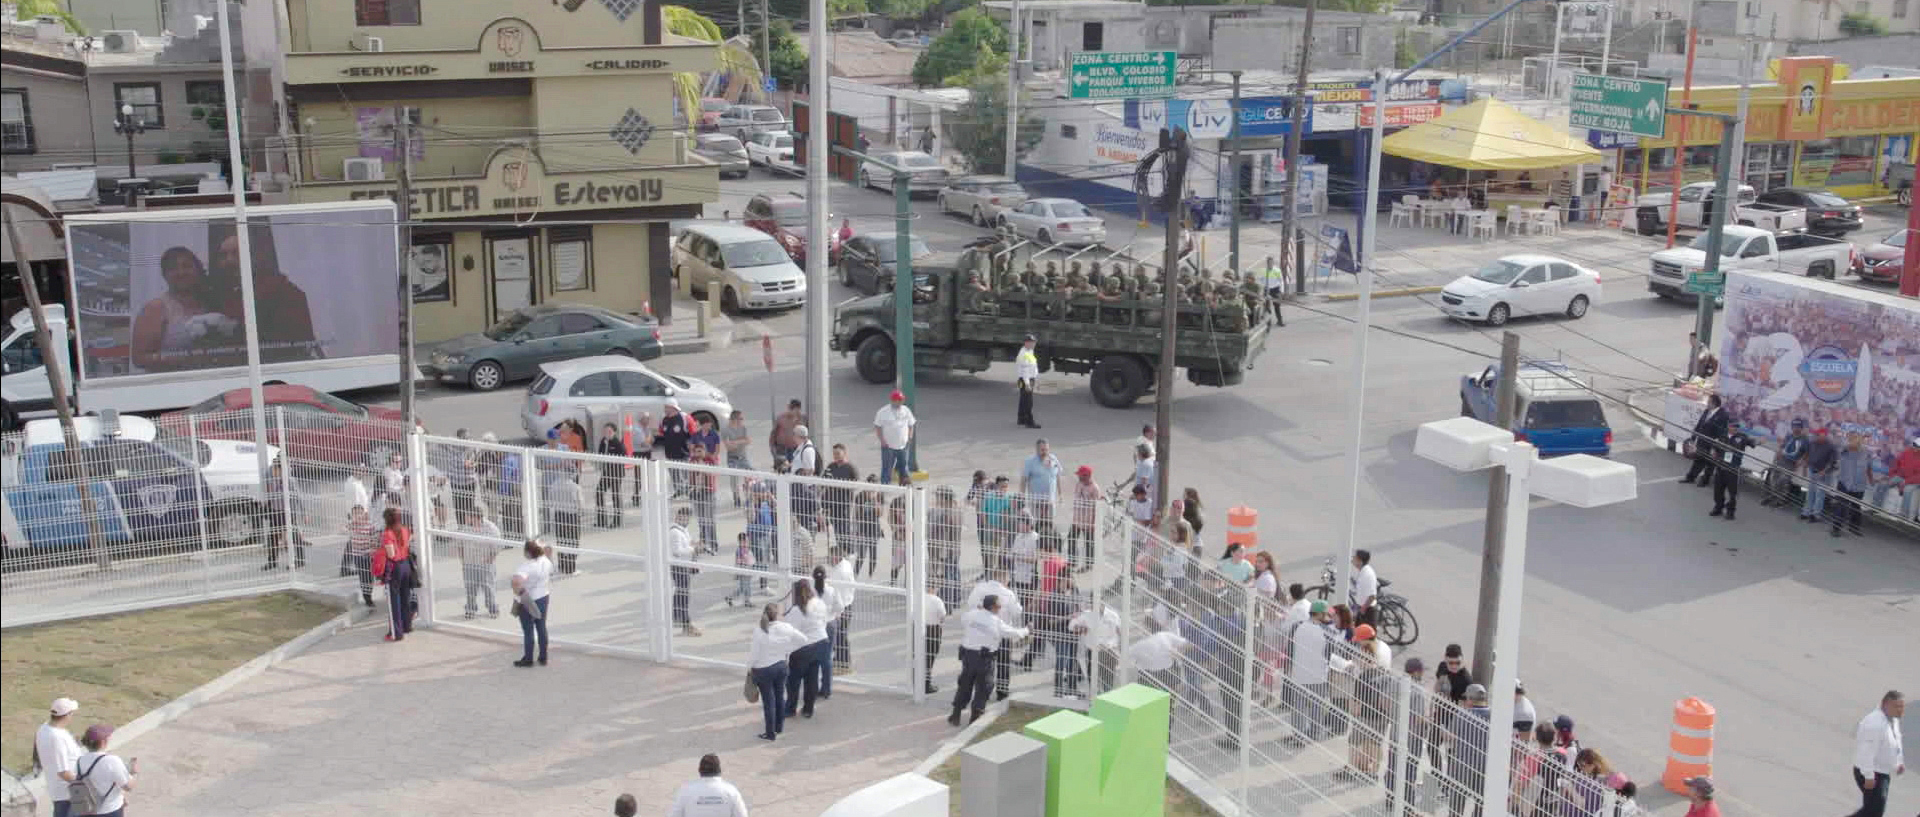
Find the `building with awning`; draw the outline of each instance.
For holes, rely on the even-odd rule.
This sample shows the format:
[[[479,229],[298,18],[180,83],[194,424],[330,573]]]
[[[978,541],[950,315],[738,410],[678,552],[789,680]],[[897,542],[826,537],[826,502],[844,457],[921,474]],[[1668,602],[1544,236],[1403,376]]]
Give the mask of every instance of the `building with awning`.
[[[1600,152],[1571,137],[1566,130],[1532,117],[1510,105],[1493,98],[1486,98],[1445,112],[1438,117],[1386,137],[1381,144],[1384,153],[1416,161],[1473,171],[1519,171],[1558,168],[1570,165],[1601,162]]]

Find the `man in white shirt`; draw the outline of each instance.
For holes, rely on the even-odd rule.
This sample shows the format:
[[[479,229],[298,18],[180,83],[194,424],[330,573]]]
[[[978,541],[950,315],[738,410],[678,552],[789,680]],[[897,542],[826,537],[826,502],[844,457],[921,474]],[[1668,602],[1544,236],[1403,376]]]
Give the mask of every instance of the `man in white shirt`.
[[[907,449],[912,439],[916,419],[911,409],[905,405],[905,395],[899,389],[891,392],[889,404],[878,410],[874,422],[874,430],[881,449],[881,463],[879,475],[880,482],[896,482],[902,485],[910,484],[908,466]]]
[[[1136,451],[1143,446],[1147,449],[1148,459],[1152,459],[1156,456],[1157,436],[1157,428],[1152,424],[1147,424],[1142,427],[1140,436],[1135,439],[1133,447]]]
[[[1104,602],[1095,598],[1069,621],[1068,630],[1079,637],[1078,647],[1084,673],[1091,677],[1089,692],[1112,689],[1121,622],[1118,612],[1106,606]]]
[[[1880,705],[1861,720],[1856,731],[1856,744],[1853,763],[1853,777],[1862,796],[1862,806],[1851,817],[1884,817],[1892,778],[1905,771],[1900,721],[1906,707],[1903,692],[1891,690],[1884,695]]]
[[[1016,356],[1016,376],[1019,393],[1017,412],[1017,421],[1020,426],[1036,429],[1042,428],[1033,417],[1033,394],[1039,373],[1036,351],[1037,338],[1029,333],[1025,338],[1021,350]]]
[[[967,600],[965,609],[971,611],[981,608],[987,596],[996,596],[1001,603],[995,608],[998,616],[1006,624],[1012,627],[1020,626],[1024,618],[1024,607],[1016,593],[1005,584],[1007,573],[1004,568],[994,567],[972,589]],[[994,685],[997,699],[1003,700],[1007,697],[1011,672],[1010,643],[1001,643],[994,655],[995,662]]]
[[[679,564],[670,565],[670,575],[673,587],[672,614],[674,623],[681,626],[683,634],[692,637],[703,635],[702,631],[692,624],[690,614],[690,581],[697,569]],[[674,523],[669,531],[669,545],[671,558],[678,562],[692,562],[696,555],[687,526],[693,513],[690,508],[682,507],[675,511]]]
[[[48,721],[39,727],[36,734],[34,752],[35,759],[43,771],[49,798],[53,801],[53,817],[68,817],[70,805],[68,785],[76,776],[75,763],[84,753],[66,726],[79,707],[75,700],[62,697],[51,702]]]
[[[1366,549],[1355,549],[1352,559],[1353,571],[1350,576],[1349,601],[1349,609],[1353,611],[1355,623],[1375,624],[1375,612],[1374,607],[1379,591],[1379,582],[1376,571],[1372,568],[1370,551]]]
[[[1008,650],[1009,639],[1028,637],[1027,628],[1012,626],[1005,619],[1006,599],[1011,600],[1011,595],[1004,596],[989,592],[963,616],[963,634],[960,651],[962,667],[948,723],[959,727],[962,709],[971,709],[970,723],[983,713],[995,675],[993,659],[996,654],[1004,657]],[[996,582],[989,578],[975,588],[976,592]]]
[[[1287,624],[1291,644],[1289,682],[1297,691],[1298,700],[1293,712],[1293,725],[1297,734],[1288,737],[1289,744],[1301,745],[1306,741],[1319,739],[1325,720],[1323,711],[1330,692],[1329,675],[1332,650],[1332,636],[1326,625],[1332,616],[1326,601],[1314,601],[1310,603],[1308,619]]]
[[[938,687],[932,682],[932,670],[943,643],[943,623],[949,612],[943,600],[934,592],[930,583],[925,592],[922,621],[925,643],[925,693],[929,695],[937,693]]]
[[[683,785],[677,792],[668,817],[749,817],[747,805],[736,787],[722,779],[720,761],[716,754],[707,754],[701,758],[698,768],[700,777]]]
[[[851,673],[850,634],[854,596],[855,569],[853,560],[847,556],[843,546],[836,544],[829,546],[829,591],[835,596],[831,605],[838,610],[833,645],[835,672],[843,674]]]
[[[1139,681],[1145,685],[1161,690],[1178,699],[1179,673],[1176,669],[1178,655],[1191,647],[1191,642],[1173,630],[1163,629],[1157,619],[1149,618],[1146,623],[1151,634],[1134,642],[1127,650],[1128,659],[1140,674]],[[1173,708],[1170,700],[1169,709],[1169,729],[1172,725]]]
[[[798,441],[798,445],[793,455],[792,465],[794,474],[817,475],[821,465],[817,448],[810,439],[810,431],[804,424],[793,428],[793,435]]]

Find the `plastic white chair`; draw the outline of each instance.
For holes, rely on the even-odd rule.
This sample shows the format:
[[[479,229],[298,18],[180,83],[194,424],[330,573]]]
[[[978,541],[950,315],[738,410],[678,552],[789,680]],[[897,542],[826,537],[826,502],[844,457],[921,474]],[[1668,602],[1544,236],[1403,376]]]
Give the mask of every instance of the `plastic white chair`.
[[[1469,227],[1470,237],[1477,237],[1483,234],[1490,241],[1496,237],[1498,230],[1497,220],[1494,212],[1487,210],[1479,210],[1470,212],[1471,221]]]
[[[1421,210],[1422,226],[1429,227],[1444,227],[1446,223],[1446,215],[1449,211],[1447,203],[1443,201],[1425,201]]]
[[[1521,207],[1517,204],[1508,204],[1505,208],[1507,220],[1507,231],[1508,235],[1527,233],[1526,219],[1521,212]]]
[[[1414,216],[1412,203],[1403,200],[1391,203],[1389,226],[1398,226],[1403,220],[1409,228],[1413,226]]]

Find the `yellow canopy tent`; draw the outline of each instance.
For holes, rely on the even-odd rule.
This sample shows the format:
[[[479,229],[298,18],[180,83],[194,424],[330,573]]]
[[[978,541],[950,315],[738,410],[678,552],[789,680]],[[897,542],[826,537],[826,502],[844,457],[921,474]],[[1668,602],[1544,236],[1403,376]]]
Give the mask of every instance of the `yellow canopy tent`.
[[[1497,99],[1485,98],[1384,138],[1382,152],[1422,162],[1472,170],[1531,170],[1602,161],[1599,152],[1554,126],[1534,118]]]

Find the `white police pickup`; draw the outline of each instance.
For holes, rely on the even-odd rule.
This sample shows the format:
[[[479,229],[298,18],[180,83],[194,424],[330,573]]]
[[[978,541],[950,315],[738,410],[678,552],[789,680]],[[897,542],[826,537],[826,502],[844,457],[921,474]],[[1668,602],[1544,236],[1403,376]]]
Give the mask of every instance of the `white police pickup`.
[[[210,545],[239,545],[253,538],[258,517],[264,512],[268,475],[261,472],[254,442],[192,439],[165,431],[148,419],[109,413],[74,418],[82,449],[76,453],[66,449],[57,419],[29,421],[22,434],[8,437],[0,457],[0,472],[5,488],[0,491],[0,532],[4,533],[8,557],[87,546],[88,532],[79,487],[85,480],[109,545],[154,544],[197,548],[204,531]],[[280,449],[268,446],[269,462],[279,461]]]

